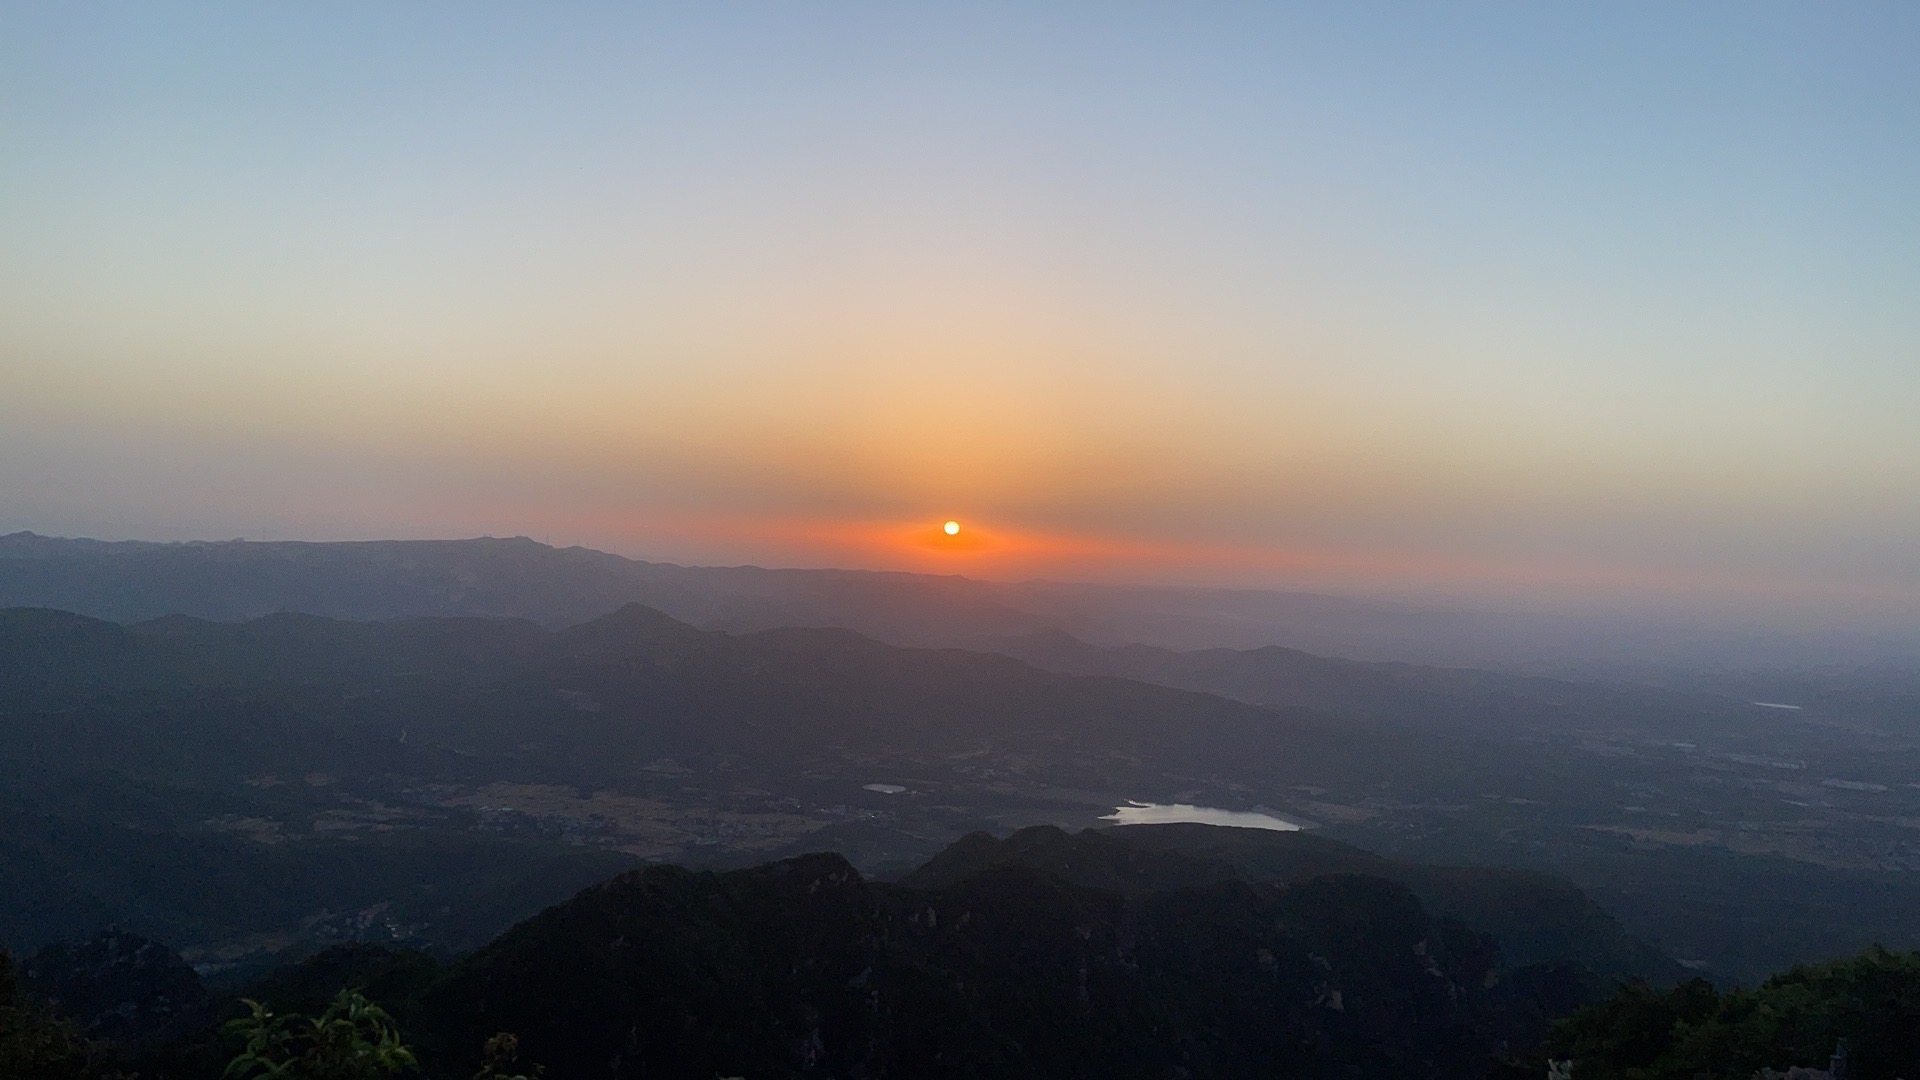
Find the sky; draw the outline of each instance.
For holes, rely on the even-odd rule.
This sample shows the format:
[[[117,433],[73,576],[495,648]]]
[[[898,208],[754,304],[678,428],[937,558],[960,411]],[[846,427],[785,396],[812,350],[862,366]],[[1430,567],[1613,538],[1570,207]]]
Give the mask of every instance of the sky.
[[[0,2],[0,530],[147,539],[519,535],[680,562],[899,568],[973,575],[1570,596],[1920,615],[1920,34],[1920,7],[1903,3],[1485,4],[51,4]]]

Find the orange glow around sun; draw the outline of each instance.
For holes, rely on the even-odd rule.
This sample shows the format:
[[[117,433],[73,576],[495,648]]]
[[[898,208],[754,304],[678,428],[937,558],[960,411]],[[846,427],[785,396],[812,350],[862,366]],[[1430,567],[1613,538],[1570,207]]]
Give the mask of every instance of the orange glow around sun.
[[[855,519],[583,514],[565,520],[583,542],[644,558],[708,565],[814,566],[964,575],[990,580],[1153,581],[1249,588],[1315,588],[1410,583],[1486,584],[1531,586],[1554,583],[1615,589],[1642,588],[1670,591],[1682,583],[1706,584],[1732,595],[1763,595],[1762,585],[1741,578],[1685,579],[1641,569],[1564,561],[1520,563],[1421,553],[1126,537],[970,523],[949,535],[945,520],[935,518]]]

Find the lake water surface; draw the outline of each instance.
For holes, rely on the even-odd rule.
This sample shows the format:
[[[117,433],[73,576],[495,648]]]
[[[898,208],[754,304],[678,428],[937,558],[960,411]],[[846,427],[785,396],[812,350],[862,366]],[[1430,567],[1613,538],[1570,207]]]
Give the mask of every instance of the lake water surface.
[[[1136,824],[1193,823],[1266,829],[1277,831],[1299,831],[1303,825],[1267,813],[1229,810],[1185,804],[1161,804],[1130,801],[1102,819],[1123,825]]]

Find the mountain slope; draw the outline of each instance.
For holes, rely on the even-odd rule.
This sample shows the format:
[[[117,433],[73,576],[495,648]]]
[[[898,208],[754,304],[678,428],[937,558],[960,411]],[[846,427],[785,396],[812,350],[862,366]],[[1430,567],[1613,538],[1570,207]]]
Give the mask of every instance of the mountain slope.
[[[1406,885],[1436,915],[1456,919],[1498,942],[1504,963],[1512,967],[1581,963],[1604,983],[1640,979],[1668,986],[1688,976],[1686,969],[1629,933],[1570,882],[1549,874],[1502,868],[1433,866],[1388,860],[1356,847],[1314,834],[1185,824],[1123,826],[1071,834],[1049,826],[1023,829],[1001,841],[983,833],[965,837],[901,881],[911,887],[934,888],[995,866],[1020,864],[1084,886],[1126,892],[1155,891],[1230,880],[1287,882],[1340,873],[1363,874]]]
[[[1500,732],[1579,729],[1654,733],[1668,738],[1762,726],[1777,719],[1744,699],[1619,683],[1596,683],[1468,669],[1326,657],[1280,647],[1179,651],[1139,644],[1100,647],[1056,630],[985,641],[977,645],[1056,672],[1124,678],[1210,693],[1258,704],[1305,707],[1392,720],[1441,730]]]
[[[48,767],[76,767],[107,742],[140,751],[139,767],[235,778],[245,769],[471,772],[476,758],[512,759],[536,769],[597,760],[611,769],[635,766],[662,754],[859,753],[876,759],[1048,747],[1076,759],[1138,771],[1147,760],[1201,764],[1237,749],[1323,741],[1365,726],[1265,709],[1197,693],[1114,679],[1066,677],[991,654],[894,648],[842,630],[778,630],[738,637],[695,629],[635,604],[610,615],[551,634],[511,621],[452,619],[358,624],[283,614],[236,626],[174,619],[127,628],[53,612],[10,611],[0,621],[0,707],[15,710],[16,731]],[[78,652],[43,647],[57,634],[86,639]]]
[[[515,1030],[527,1055],[559,1075],[1033,1077],[1475,1076],[1484,1068],[1499,1031],[1497,996],[1488,991],[1491,950],[1472,934],[1434,921],[1403,888],[1364,876],[1335,876],[1279,887],[1236,883],[1136,896],[1085,889],[1021,867],[999,867],[926,891],[869,883],[837,856],[819,854],[720,876],[659,867],[624,875],[528,921],[459,964],[429,998],[424,1012],[453,1049],[476,1043],[475,1033]]]

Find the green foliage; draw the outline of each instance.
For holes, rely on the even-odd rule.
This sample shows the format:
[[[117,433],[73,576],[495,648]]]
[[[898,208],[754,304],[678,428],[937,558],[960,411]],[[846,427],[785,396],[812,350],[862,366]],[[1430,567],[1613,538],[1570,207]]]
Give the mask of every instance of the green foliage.
[[[70,1023],[56,1017],[26,997],[10,954],[0,949],[0,1077],[32,1078],[36,1080],[107,1080],[116,1075],[103,1064],[101,1052]]]
[[[1720,995],[1697,979],[1662,995],[1642,985],[1627,986],[1610,999],[1577,1012],[1557,1027],[1546,1046],[1549,1057],[1573,1059],[1578,1080],[1679,1080],[1735,1078],[1744,1080],[1765,1067],[1824,1066],[1838,1039],[1848,1039],[1853,1076],[1872,1080],[1910,1074],[1920,1057],[1920,952],[1896,953],[1877,946],[1860,955],[1816,966],[1799,966],[1751,990]]]
[[[398,1029],[387,1012],[358,991],[343,989],[317,1018],[275,1014],[268,1006],[247,999],[250,1015],[228,1022],[227,1030],[243,1039],[244,1049],[230,1061],[222,1075],[240,1080],[372,1080],[418,1068],[414,1054],[401,1040]]]
[[[483,1046],[483,1060],[481,1069],[475,1074],[473,1080],[538,1080],[544,1073],[543,1067],[536,1065],[527,1067],[528,1071],[522,1071],[519,1065],[518,1038],[513,1033],[501,1032],[489,1038]]]
[[[1671,1051],[1678,1033],[1709,1020],[1721,1005],[1719,996],[1711,984],[1696,978],[1663,993],[1640,981],[1622,987],[1614,996],[1576,1012],[1556,1028],[1548,1043],[1549,1057],[1578,1061],[1580,1075],[1596,1077],[1637,1077]]]

